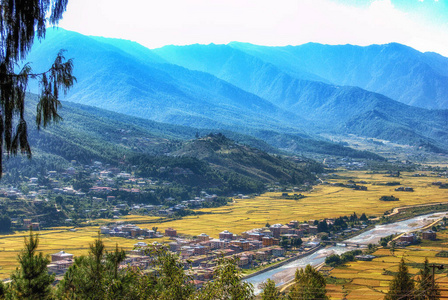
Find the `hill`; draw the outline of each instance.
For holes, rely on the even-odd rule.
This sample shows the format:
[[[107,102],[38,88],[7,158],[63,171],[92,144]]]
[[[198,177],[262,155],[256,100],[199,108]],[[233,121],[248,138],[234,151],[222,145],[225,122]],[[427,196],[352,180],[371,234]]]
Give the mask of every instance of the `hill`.
[[[209,162],[213,167],[227,172],[232,171],[266,182],[290,182],[294,184],[299,184],[311,178],[308,173],[311,169],[314,173],[323,171],[318,165],[307,159],[301,159],[299,164],[293,164],[289,161],[248,146],[238,144],[221,134],[211,134],[201,138],[189,141],[183,144],[181,148],[171,153],[171,155],[183,157],[192,157]]]
[[[314,173],[322,171],[322,165],[302,157],[298,163],[287,157],[269,154],[265,151],[271,151],[280,154],[280,151],[259,140],[236,133],[228,132],[245,143],[237,143],[221,134],[209,134],[210,130],[204,132],[194,128],[165,124],[115,113],[83,105],[64,102],[61,111],[62,121],[38,132],[34,122],[29,122],[29,138],[34,158],[30,160],[20,156],[11,158],[6,162],[3,183],[19,184],[28,178],[46,174],[51,170],[64,171],[71,166],[71,161],[76,160],[78,164],[90,166],[95,160],[129,172],[134,171],[142,176],[166,180],[178,185],[180,189],[203,188],[212,188],[216,192],[228,194],[236,192],[260,192],[266,183],[300,184],[306,181],[314,181]],[[29,95],[26,110],[26,117],[32,121],[35,115],[33,108],[37,100],[35,95]],[[189,170],[181,176],[175,171],[166,170]],[[250,146],[246,143],[263,147],[264,151]],[[194,136],[205,136],[199,139]]]

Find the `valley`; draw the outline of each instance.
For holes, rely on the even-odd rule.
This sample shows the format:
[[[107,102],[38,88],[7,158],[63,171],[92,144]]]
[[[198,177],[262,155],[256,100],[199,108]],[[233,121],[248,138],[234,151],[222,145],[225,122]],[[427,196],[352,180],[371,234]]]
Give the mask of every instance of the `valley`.
[[[261,300],[328,299],[436,300],[448,297],[448,97],[447,6],[442,0],[357,0],[239,1],[163,1],[11,0],[0,4],[0,300],[33,299]]]
[[[443,263],[435,254],[446,242],[445,229],[437,220],[431,228],[439,233],[437,242],[422,241],[421,232],[411,246],[394,235],[397,222],[408,219],[422,221],[416,216],[448,210],[448,92],[446,88],[448,59],[435,53],[421,52],[397,43],[365,46],[309,44],[271,47],[245,43],[170,45],[152,50],[133,41],[85,35],[62,29],[48,29],[46,38],[34,44],[27,57],[33,72],[45,72],[49,57],[66,48],[65,56],[74,58],[76,84],[55,103],[62,120],[40,130],[32,120],[41,117],[36,107],[42,99],[37,82],[30,81],[13,143],[27,153],[26,138],[31,148],[32,160],[7,150],[0,187],[0,279],[8,280],[18,265],[17,260],[29,227],[39,234],[39,250],[52,257],[79,257],[92,254],[91,242],[103,243],[109,257],[123,248],[123,260],[114,266],[118,269],[139,270],[157,279],[159,270],[154,264],[171,255],[196,292],[212,283],[221,257],[232,258],[245,280],[237,280],[242,284],[254,281],[253,292],[261,292],[259,284],[271,275],[285,296],[297,266],[302,262],[315,264],[327,282],[328,295],[333,299],[383,298],[396,271],[399,255],[405,256],[414,277],[423,257]],[[60,281],[76,260],[53,260],[47,267]],[[373,243],[355,242],[371,231]],[[375,226],[391,226],[385,232],[375,233]],[[375,255],[356,258],[354,254]]]
[[[285,199],[284,192],[270,192],[257,196],[253,196],[248,199],[239,199],[234,196],[231,203],[221,207],[196,209],[197,215],[186,216],[178,220],[170,220],[171,217],[139,215],[132,215],[132,209],[129,214],[117,219],[92,219],[77,226],[47,228],[39,230],[40,238],[40,249],[47,254],[51,254],[63,250],[76,255],[85,254],[89,244],[98,235],[99,226],[118,222],[131,223],[144,228],[150,228],[157,227],[161,233],[168,228],[175,228],[179,235],[189,238],[205,233],[211,237],[218,237],[219,233],[225,230],[238,234],[251,229],[262,227],[267,223],[272,224],[285,224],[292,220],[302,222],[310,220],[329,219],[352,214],[356,212],[359,216],[363,213],[372,218],[386,216],[384,213],[398,207],[436,203],[446,203],[448,199],[448,191],[432,183],[443,179],[438,172],[427,171],[419,172],[422,176],[415,176],[416,172],[402,172],[399,178],[386,177],[389,174],[361,171],[342,171],[326,175],[327,179],[321,178],[329,183],[316,186],[308,192],[299,192],[306,197],[298,200]],[[23,244],[23,238],[27,231],[24,231],[1,236],[0,245],[1,256],[0,263],[2,267],[0,274],[3,278],[7,278],[16,265],[16,257]],[[132,250],[138,240],[104,236],[103,239],[108,249],[112,249],[117,242],[124,250]],[[367,192],[334,185],[338,183],[346,183],[350,180],[357,182],[365,182],[361,185],[367,186]],[[400,186],[413,186],[414,192],[395,192],[396,186],[389,186],[384,184],[391,180],[400,181]],[[390,195],[391,193],[401,199],[397,202],[379,202],[379,195]],[[165,237],[142,240],[148,244],[155,242],[161,243],[171,241]],[[285,192],[292,195],[296,192]]]

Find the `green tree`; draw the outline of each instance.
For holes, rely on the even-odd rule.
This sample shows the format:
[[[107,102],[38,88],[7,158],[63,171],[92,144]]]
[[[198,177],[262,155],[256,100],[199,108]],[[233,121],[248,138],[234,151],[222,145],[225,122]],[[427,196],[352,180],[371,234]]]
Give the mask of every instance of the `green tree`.
[[[438,288],[437,282],[436,284],[435,282],[433,287],[433,277],[429,265],[428,260],[429,259],[425,258],[423,269],[420,270],[417,278],[416,283],[415,300],[438,300],[440,296],[440,292]]]
[[[291,242],[292,246],[296,248],[301,246],[303,242],[301,238],[293,238]]]
[[[0,281],[0,299],[3,299],[1,300],[5,299],[6,289],[6,287],[4,283],[2,282],[4,281]]]
[[[143,299],[148,298],[143,296],[140,287],[144,277],[132,270],[125,268],[120,270],[120,265],[126,257],[125,252],[117,247],[111,252],[105,251],[105,246],[99,236],[90,246],[89,255],[77,257],[73,266],[69,268],[65,274],[63,280],[57,285],[56,294],[58,299],[124,299]]]
[[[326,281],[322,274],[321,274],[314,268],[310,265],[306,265],[305,269],[298,269],[295,274],[295,284],[291,290],[288,296],[291,299],[304,299],[302,300],[311,299],[328,299],[326,292]]]
[[[274,281],[268,278],[267,281],[262,284],[262,289],[263,289],[260,295],[262,300],[275,300],[280,298],[280,293],[278,289],[276,288],[275,283]]]
[[[63,51],[59,52],[53,64],[48,71],[38,74],[33,74],[29,63],[25,64],[20,72],[16,73],[15,70],[27,56],[33,44],[36,35],[38,39],[44,39],[47,25],[57,25],[67,6],[68,0],[35,0],[26,2],[15,0],[2,1],[0,7],[1,12],[0,25],[1,40],[0,63],[0,103],[1,107],[0,118],[0,177],[2,172],[2,156],[5,151],[9,155],[16,155],[19,151],[31,158],[31,151],[27,136],[27,123],[24,116],[25,112],[25,96],[29,78],[37,79],[41,88],[37,110],[36,121],[38,128],[42,125],[46,126],[52,121],[58,121],[60,117],[57,112],[60,103],[58,99],[60,89],[66,92],[73,84],[76,79],[72,74],[73,68],[72,60],[66,61],[63,55]]]
[[[340,265],[342,263],[341,258],[338,254],[333,254],[327,257],[326,256],[325,263],[328,265],[334,267]]]
[[[48,273],[47,265],[49,264],[49,259],[41,253],[37,253],[37,249],[39,244],[39,239],[37,234],[33,234],[32,229],[30,229],[29,238],[25,238],[25,247],[18,256],[18,259],[20,267],[11,275],[11,283],[9,289],[9,297],[13,299],[52,299],[52,292],[51,285],[54,280],[54,276]]]
[[[283,236],[280,242],[280,246],[285,249],[289,248],[290,244],[290,242],[287,237]]]
[[[391,241],[390,244],[390,251],[392,255],[393,256],[395,252],[396,245],[395,241]]]
[[[11,219],[6,215],[0,215],[0,232],[10,232],[11,230]]]
[[[155,252],[157,256],[156,269],[158,269],[156,279],[156,283],[153,290],[151,299],[164,299],[168,300],[170,299],[177,300],[188,299],[193,293],[195,289],[193,283],[193,277],[186,274],[184,270],[184,265],[180,262],[178,257],[164,250],[160,250]]]
[[[414,282],[409,273],[406,265],[403,258],[402,258],[399,265],[398,271],[390,283],[389,287],[389,291],[385,297],[385,300],[399,300],[414,299]]]
[[[105,272],[105,263],[102,262],[105,255],[105,246],[98,234],[98,237],[90,247],[88,256],[81,256],[76,258],[74,263],[64,275],[63,279],[58,286],[58,298],[79,299],[104,299],[105,291],[105,284],[104,280]]]
[[[361,221],[367,221],[368,219],[366,215],[364,214],[366,213],[362,213],[361,217],[358,219]]]
[[[234,300],[239,299],[254,299],[254,295],[253,286],[249,283],[241,281],[241,273],[237,266],[238,258],[220,258],[216,269],[215,269],[213,282],[207,282],[202,289],[199,295],[199,299],[207,300],[212,299],[221,300],[230,299]]]

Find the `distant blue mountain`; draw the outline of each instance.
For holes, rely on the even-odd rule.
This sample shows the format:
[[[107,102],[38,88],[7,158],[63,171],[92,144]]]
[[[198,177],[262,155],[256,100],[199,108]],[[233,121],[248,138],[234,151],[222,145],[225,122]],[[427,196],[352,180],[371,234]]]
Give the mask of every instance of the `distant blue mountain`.
[[[36,44],[28,59],[34,62],[33,68],[38,71],[48,67],[58,50],[64,48],[68,50],[65,56],[74,58],[75,71],[78,81],[65,99],[143,118],[175,124],[234,131],[252,135],[278,147],[296,149],[320,133],[353,133],[361,136],[382,138],[397,142],[418,145],[423,143],[433,145],[433,149],[444,149],[448,144],[448,110],[430,110],[414,107],[395,101],[384,95],[358,87],[331,84],[335,76],[314,70],[294,60],[295,52],[286,47],[263,47],[246,44],[171,46],[150,50],[130,41],[89,37],[60,29],[48,32],[46,40]],[[434,54],[427,54],[428,65],[436,65],[440,57]]]
[[[266,56],[259,54],[266,49],[270,60],[274,60],[273,55],[270,51],[281,51],[285,47],[261,47],[252,45],[232,43],[231,45],[213,45],[168,46],[154,50],[156,54],[173,63],[190,69],[208,72],[241,88],[270,101],[281,108],[294,113],[305,119],[313,121],[315,125],[314,129],[333,132],[348,132],[368,136],[372,136],[406,143],[411,140],[417,142],[423,138],[428,137],[435,140],[443,141],[448,135],[444,130],[448,129],[448,111],[444,110],[437,112],[406,105],[391,99],[381,94],[370,92],[358,87],[333,85],[321,82],[299,79],[290,72],[282,70],[283,62],[270,63],[260,58]],[[258,50],[257,57],[235,48],[234,44]],[[362,121],[363,126],[358,127],[355,120]],[[367,119],[359,118],[367,115]],[[371,114],[378,111],[381,114]],[[433,126],[438,123],[441,127]]]
[[[410,47],[396,43],[366,46],[340,45],[336,46],[311,43],[298,46],[274,47],[267,47],[234,42],[230,46],[274,65],[290,75],[303,79],[308,79],[308,77],[302,77],[301,73],[310,73],[322,78],[324,82],[340,85],[357,86],[367,90],[383,94],[397,101],[414,106],[432,109],[448,109],[448,58],[442,56],[435,53],[422,53]]]
[[[290,121],[298,118],[293,114],[283,110],[268,101],[234,86],[207,73],[194,71],[174,65],[164,64],[164,60],[149,50],[132,42],[120,40],[87,37],[80,34],[59,29],[48,31],[46,39],[41,43],[36,43],[31,54],[27,57],[35,71],[43,71],[51,64],[51,60],[61,48],[67,49],[66,58],[74,57],[75,75],[78,81],[64,100],[85,104],[158,121],[207,128],[243,129],[248,128],[300,128]]]

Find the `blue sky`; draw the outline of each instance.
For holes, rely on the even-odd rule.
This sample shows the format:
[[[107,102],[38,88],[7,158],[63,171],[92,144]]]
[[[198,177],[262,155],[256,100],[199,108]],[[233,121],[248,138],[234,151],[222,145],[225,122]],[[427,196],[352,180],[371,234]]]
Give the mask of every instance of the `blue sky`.
[[[182,45],[196,43],[225,43],[237,41],[266,45],[296,45],[308,42],[316,42],[330,44],[349,44],[364,45],[396,42],[408,45],[422,51],[433,51],[448,56],[448,0],[255,0],[165,0],[161,1],[133,0],[122,1],[114,0],[70,0],[60,27],[85,34],[126,39],[136,41],[150,48],[154,48],[169,44]]]

